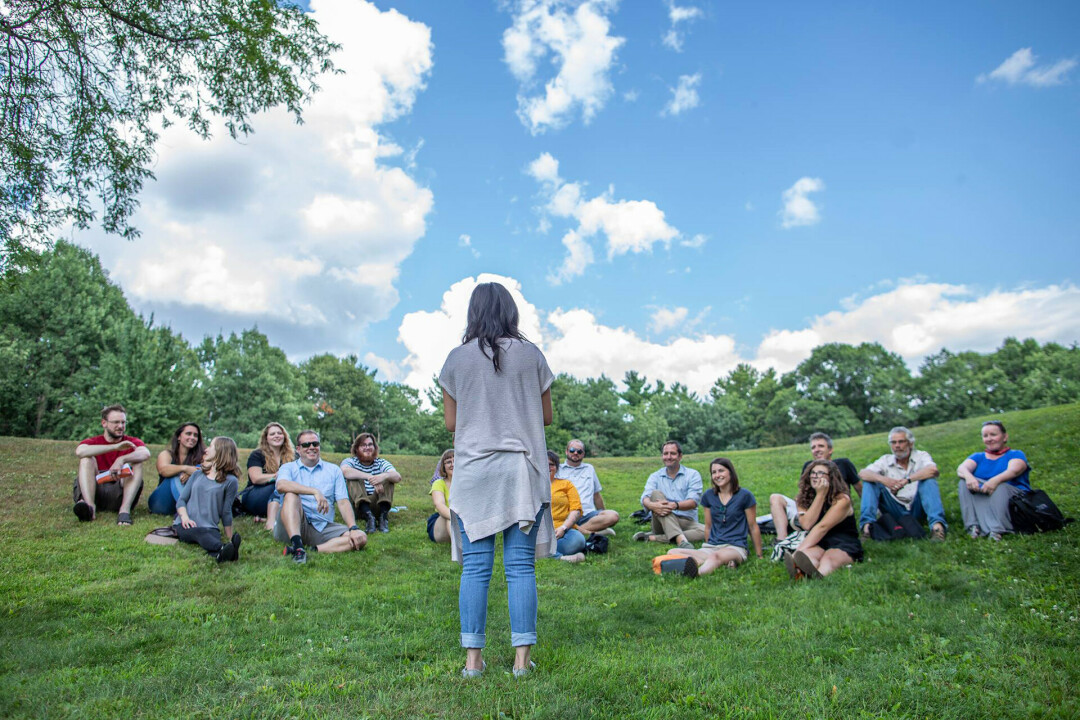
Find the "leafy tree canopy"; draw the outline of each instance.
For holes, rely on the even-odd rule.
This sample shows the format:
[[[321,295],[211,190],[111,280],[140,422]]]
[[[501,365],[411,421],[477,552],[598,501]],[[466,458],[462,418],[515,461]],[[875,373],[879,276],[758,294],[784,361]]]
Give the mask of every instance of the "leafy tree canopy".
[[[302,106],[317,89],[316,76],[334,69],[329,57],[337,47],[320,34],[314,20],[294,4],[273,0],[4,0],[0,25],[0,235],[6,239],[3,255],[45,239],[59,225],[70,222],[82,230],[95,220],[98,202],[103,207],[102,228],[130,239],[139,233],[130,223],[143,182],[154,175],[150,169],[158,128],[179,121],[203,138],[209,137],[212,119],[220,117],[233,138],[251,132],[250,117],[258,111],[283,104],[299,121]]]

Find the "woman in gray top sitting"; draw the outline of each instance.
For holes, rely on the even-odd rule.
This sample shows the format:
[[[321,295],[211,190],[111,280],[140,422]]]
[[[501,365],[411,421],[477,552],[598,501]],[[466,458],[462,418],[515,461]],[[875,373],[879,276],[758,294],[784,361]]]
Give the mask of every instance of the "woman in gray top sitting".
[[[205,449],[201,468],[195,471],[183,486],[177,502],[177,518],[175,524],[179,541],[199,545],[219,562],[237,560],[241,537],[232,528],[232,506],[237,494],[239,469],[237,446],[231,438],[220,436],[213,439]],[[219,520],[224,529],[229,542],[223,542],[218,526]]]

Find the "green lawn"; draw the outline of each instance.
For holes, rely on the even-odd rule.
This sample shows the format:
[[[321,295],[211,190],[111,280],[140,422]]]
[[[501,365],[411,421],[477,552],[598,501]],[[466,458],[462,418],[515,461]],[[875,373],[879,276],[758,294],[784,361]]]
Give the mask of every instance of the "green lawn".
[[[268,534],[243,517],[236,524],[244,539],[241,562],[219,567],[193,546],[147,546],[141,537],[166,519],[147,515],[144,497],[133,528],[117,528],[111,514],[81,526],[70,509],[74,443],[0,438],[0,717],[612,718],[799,717],[1080,717],[1078,645],[1080,638],[1080,526],[1042,536],[973,541],[963,536],[952,469],[979,446],[977,419],[917,429],[917,447],[931,452],[943,471],[942,489],[952,530],[947,543],[913,542],[867,545],[867,562],[818,582],[791,583],[782,566],[759,560],[697,580],[653,576],[649,564],[659,546],[631,542],[633,510],[647,474],[661,466],[657,458],[596,460],[608,505],[624,514],[610,554],[573,566],[549,559],[538,563],[540,614],[537,674],[517,682],[512,678],[505,590],[498,561],[490,601],[488,672],[480,681],[462,682],[456,599],[459,567],[426,538],[427,488],[435,458],[390,457],[405,477],[396,499],[409,510],[393,517],[391,534],[374,536],[364,553],[312,557],[304,568],[286,561]],[[1079,515],[1080,404],[1005,415],[1012,444],[1030,456],[1034,484],[1049,491],[1066,514]],[[770,491],[791,493],[807,450],[801,446],[729,453],[764,513]],[[887,450],[884,435],[839,440],[836,451],[862,467]],[[706,476],[708,455],[685,458]]]

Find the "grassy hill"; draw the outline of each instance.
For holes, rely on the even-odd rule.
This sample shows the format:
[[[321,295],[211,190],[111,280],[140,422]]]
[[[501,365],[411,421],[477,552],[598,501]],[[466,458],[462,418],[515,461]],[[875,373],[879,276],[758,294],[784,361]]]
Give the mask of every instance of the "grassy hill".
[[[426,538],[427,488],[435,457],[390,457],[406,478],[395,499],[409,508],[393,517],[391,534],[374,536],[364,553],[312,557],[304,568],[285,561],[269,534],[242,517],[236,524],[245,539],[240,563],[218,567],[194,546],[150,547],[141,537],[168,519],[147,515],[144,495],[132,528],[117,528],[112,514],[81,526],[71,512],[74,443],[0,437],[0,717],[653,718],[758,717],[1079,717],[1080,526],[1047,535],[974,541],[963,536],[952,469],[980,446],[977,419],[916,429],[916,447],[931,452],[943,471],[942,490],[952,531],[947,542],[867,543],[867,562],[818,582],[791,583],[781,566],[760,560],[693,581],[652,575],[649,566],[657,545],[633,543],[630,518],[647,474],[661,466],[658,457],[595,460],[608,506],[624,514],[610,554],[573,566],[551,560],[538,561],[540,612],[537,674],[514,682],[504,586],[498,559],[489,610],[487,676],[469,684],[460,679],[457,608],[458,566]],[[1079,515],[1080,404],[1006,414],[1012,444],[1031,458],[1033,484],[1049,491],[1066,514]],[[764,513],[770,491],[793,493],[805,446],[728,453]],[[837,453],[863,467],[888,449],[879,435],[837,441]],[[684,458],[705,476],[711,454]]]

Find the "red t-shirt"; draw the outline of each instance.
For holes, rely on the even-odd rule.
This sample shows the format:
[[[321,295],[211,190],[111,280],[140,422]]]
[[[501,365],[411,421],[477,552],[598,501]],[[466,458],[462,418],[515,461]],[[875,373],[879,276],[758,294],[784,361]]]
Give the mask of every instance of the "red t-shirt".
[[[108,452],[95,456],[99,473],[109,470],[118,457],[128,454],[129,450],[121,451],[113,450]],[[79,443],[81,445],[109,445],[114,443],[109,441],[102,435],[98,435],[84,440]],[[122,439],[130,442],[137,447],[142,447],[146,445],[140,439],[130,436],[124,435]]]

